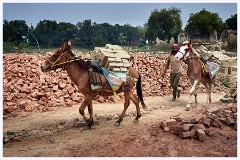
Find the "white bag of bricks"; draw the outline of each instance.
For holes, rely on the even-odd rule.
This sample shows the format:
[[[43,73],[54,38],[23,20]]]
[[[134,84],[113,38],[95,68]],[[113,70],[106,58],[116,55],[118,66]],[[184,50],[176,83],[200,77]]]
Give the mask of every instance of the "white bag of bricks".
[[[106,44],[105,47],[95,47],[92,56],[93,60],[94,60],[102,67],[104,67],[111,71],[118,72],[127,72],[129,67],[130,67],[130,63],[129,62],[130,56],[127,51],[126,51],[121,47],[117,45]]]

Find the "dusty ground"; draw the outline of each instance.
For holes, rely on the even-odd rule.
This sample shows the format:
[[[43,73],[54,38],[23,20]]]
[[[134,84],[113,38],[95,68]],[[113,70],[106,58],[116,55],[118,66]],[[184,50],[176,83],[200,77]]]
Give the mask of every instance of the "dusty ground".
[[[182,139],[170,133],[163,131],[159,126],[161,122],[179,114],[190,117],[198,114],[206,109],[205,103],[206,99],[206,94],[199,94],[199,105],[189,111],[184,111],[187,100],[189,95],[184,95],[175,102],[169,102],[170,96],[160,97],[146,97],[144,102],[148,105],[148,110],[141,109],[142,115],[139,122],[134,121],[135,108],[132,103],[127,111],[127,115],[120,126],[114,125],[118,115],[123,110],[123,103],[111,104],[94,104],[95,121],[98,123],[90,129],[76,125],[76,118],[82,119],[78,112],[78,106],[76,106],[55,111],[40,113],[25,113],[19,116],[8,118],[3,120],[3,132],[10,134],[14,132],[21,132],[21,139],[19,138],[7,141],[3,146],[3,156],[6,157],[114,157],[204,157],[237,157],[237,131],[225,125],[222,129],[211,127],[212,133],[211,137],[207,136],[206,142],[201,142],[195,139]],[[212,94],[212,98],[216,105],[223,95]]]

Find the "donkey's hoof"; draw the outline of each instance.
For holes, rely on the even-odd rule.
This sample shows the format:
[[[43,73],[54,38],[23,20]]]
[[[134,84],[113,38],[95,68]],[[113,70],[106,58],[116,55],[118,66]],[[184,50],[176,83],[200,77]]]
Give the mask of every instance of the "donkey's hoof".
[[[119,127],[120,125],[121,124],[116,122],[114,125],[115,127]]]
[[[136,117],[133,121],[134,124],[139,124],[139,120],[136,119]]]
[[[90,121],[87,125],[91,130],[92,124],[92,123]]]
[[[119,117],[119,119],[115,122],[118,123],[120,124],[123,120],[123,118]]]
[[[142,115],[137,115],[135,119],[135,120],[139,120],[139,119],[141,116]]]
[[[93,129],[92,128],[92,127],[88,125],[87,125],[82,129],[87,130]]]
[[[87,125],[90,129],[94,123],[93,119],[91,119],[88,123],[87,121]]]

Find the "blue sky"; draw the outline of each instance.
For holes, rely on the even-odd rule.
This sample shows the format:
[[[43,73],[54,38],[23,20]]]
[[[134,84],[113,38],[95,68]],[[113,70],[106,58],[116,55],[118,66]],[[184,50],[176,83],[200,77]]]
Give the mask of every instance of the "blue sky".
[[[101,23],[107,22],[111,24],[118,24],[123,25],[128,23],[133,26],[137,26],[138,25],[143,26],[143,24],[147,22],[152,10],[156,9],[160,10],[164,8],[169,8],[174,7],[178,8],[182,10],[181,16],[184,28],[189,18],[190,13],[196,13],[204,9],[214,13],[218,13],[219,17],[224,21],[229,18],[233,15],[237,13],[237,2],[225,3],[182,3],[163,3],[122,3],[81,3],[65,3],[61,3],[61,1],[57,3],[40,3],[30,3],[32,2],[18,3],[18,1],[11,3],[6,3],[4,0],[3,7],[3,19],[9,20],[25,20],[29,26],[33,25],[35,27],[40,20],[55,20],[58,22],[69,22],[73,24],[80,22],[87,19],[91,19],[92,22]]]

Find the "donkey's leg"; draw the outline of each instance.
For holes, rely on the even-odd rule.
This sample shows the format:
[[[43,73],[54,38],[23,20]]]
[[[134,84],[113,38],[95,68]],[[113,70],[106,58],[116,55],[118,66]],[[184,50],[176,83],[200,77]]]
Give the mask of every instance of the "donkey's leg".
[[[197,91],[196,90],[192,93],[194,93],[195,98],[195,102],[197,105]]]
[[[86,116],[84,111],[87,105],[89,105],[90,100],[91,101],[90,97],[86,96],[83,102],[79,108],[79,112],[87,123],[89,124],[87,125],[91,125],[91,119],[90,119]]]
[[[211,83],[209,86],[209,101],[210,105],[212,101],[211,98],[211,91],[213,86],[212,85]]]
[[[206,105],[208,103],[209,99],[209,93],[208,95],[209,91],[208,92],[209,88],[208,82],[205,81],[203,84],[204,85],[206,90],[207,96]]]
[[[193,93],[195,90],[197,83],[198,85],[198,80],[194,80],[192,84],[193,84],[189,92],[189,98],[187,106],[186,104],[186,109],[187,111],[190,110],[191,104],[190,106],[191,102],[191,97]],[[195,98],[195,100],[196,100],[196,99]]]
[[[141,116],[139,104],[139,102],[138,98],[134,95],[132,94],[134,93],[130,92],[130,99],[132,100],[136,107],[137,115],[135,119],[138,120]]]
[[[124,104],[124,108],[120,117],[119,118],[116,123],[120,124],[122,122],[125,115],[125,113],[127,109],[130,104],[130,100],[129,91],[125,92],[124,91],[124,96],[125,100]]]
[[[205,86],[206,87],[207,95],[207,99],[206,104],[211,103],[211,92],[212,86],[211,83],[210,85],[208,81]]]
[[[194,82],[192,88],[191,88],[189,93],[192,94],[195,90],[197,83],[198,85],[198,80],[194,80]]]
[[[93,124],[94,124],[93,117],[93,113],[92,100],[91,100],[88,105],[88,112],[90,116],[90,123]]]

